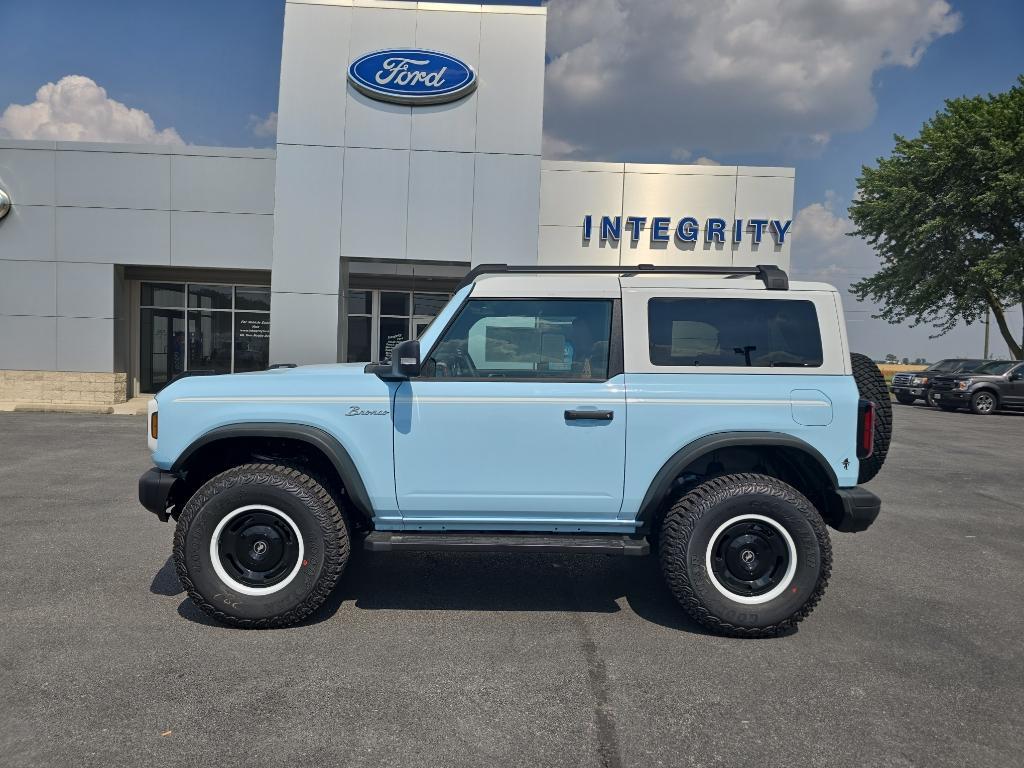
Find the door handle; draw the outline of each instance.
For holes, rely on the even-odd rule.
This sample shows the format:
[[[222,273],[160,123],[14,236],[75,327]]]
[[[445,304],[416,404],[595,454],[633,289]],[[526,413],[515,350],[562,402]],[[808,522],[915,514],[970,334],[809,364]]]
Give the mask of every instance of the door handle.
[[[614,412],[609,410],[566,410],[564,413],[565,420],[570,421],[584,420],[607,421],[611,421],[614,416]]]

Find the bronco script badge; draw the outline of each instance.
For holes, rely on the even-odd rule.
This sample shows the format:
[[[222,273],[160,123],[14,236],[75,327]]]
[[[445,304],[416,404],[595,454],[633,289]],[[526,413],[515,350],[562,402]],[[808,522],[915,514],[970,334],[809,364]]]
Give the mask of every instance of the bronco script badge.
[[[391,103],[418,105],[438,104],[457,100],[469,95],[477,86],[477,75],[471,66],[450,55],[434,51],[415,49],[389,49],[367,54],[355,60],[348,69],[348,79],[356,90],[370,98]]]

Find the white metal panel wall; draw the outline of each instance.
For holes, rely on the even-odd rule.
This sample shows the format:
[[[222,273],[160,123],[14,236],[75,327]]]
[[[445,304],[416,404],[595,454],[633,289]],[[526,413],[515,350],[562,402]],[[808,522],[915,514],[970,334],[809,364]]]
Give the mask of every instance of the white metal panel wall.
[[[499,260],[533,264],[537,256],[546,10],[542,8],[353,0],[305,0],[286,4],[279,115],[271,348],[273,359],[304,363],[338,360],[334,330],[345,307],[339,259],[376,260],[383,274],[387,261],[470,263]],[[450,53],[477,69],[478,89],[469,97],[447,104],[414,108],[371,100],[346,84],[347,68],[356,57],[375,50],[415,46]],[[287,167],[302,160],[302,148],[338,151],[344,172],[302,171]],[[326,299],[305,312],[302,302],[277,302],[277,294],[293,292],[298,268],[316,277],[305,291],[334,300],[335,317]],[[320,342],[313,345],[308,337],[315,321]],[[323,212],[323,216],[305,216],[303,210]]]
[[[125,355],[116,348],[118,322],[123,324],[125,308],[117,301],[118,265],[191,266],[214,268],[269,269],[273,223],[274,153],[262,150],[127,145],[74,142],[0,140],[0,186],[12,196],[13,208],[0,225],[0,369],[112,372]]]
[[[740,166],[652,165],[546,161],[542,164],[539,261],[546,264],[652,264],[739,265],[770,263],[789,269],[791,228],[781,246],[776,243],[770,231],[765,230],[761,244],[754,244],[751,230],[745,228],[741,243],[732,242],[732,227],[735,220],[765,219],[792,220],[795,173],[792,168],[760,168]],[[693,242],[683,242],[674,236],[675,226],[683,216],[691,216],[699,221],[699,238]],[[622,216],[623,236],[617,241],[600,239],[600,216]],[[659,216],[670,217],[672,238],[667,242],[651,242],[650,219]],[[707,242],[704,224],[711,216],[727,220],[726,242]],[[648,220],[636,242],[628,232],[625,219],[629,216],[645,216]],[[584,215],[592,215],[593,231],[589,242],[583,238]]]

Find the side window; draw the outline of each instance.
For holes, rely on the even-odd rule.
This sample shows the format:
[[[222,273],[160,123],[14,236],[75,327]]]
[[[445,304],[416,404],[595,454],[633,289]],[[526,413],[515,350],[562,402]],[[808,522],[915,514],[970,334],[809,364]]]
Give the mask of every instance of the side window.
[[[814,303],[805,300],[712,298],[654,298],[648,302],[648,324],[650,361],[657,366],[798,367],[820,367],[823,363],[820,329]]]
[[[607,380],[613,302],[607,300],[573,299],[471,299],[435,347],[424,366],[424,376],[442,379],[469,378]]]

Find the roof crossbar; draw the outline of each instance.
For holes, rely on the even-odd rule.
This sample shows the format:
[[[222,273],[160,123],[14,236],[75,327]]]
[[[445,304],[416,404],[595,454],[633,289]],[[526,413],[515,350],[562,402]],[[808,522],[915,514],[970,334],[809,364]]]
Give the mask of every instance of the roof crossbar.
[[[633,266],[616,266],[596,265],[592,266],[574,265],[559,266],[547,265],[532,266],[500,264],[481,264],[471,270],[457,286],[456,291],[473,283],[479,276],[487,274],[601,274],[635,275],[643,273],[650,274],[717,275],[729,278],[749,276],[753,276],[762,281],[768,290],[789,290],[789,281],[786,272],[775,265],[761,265],[746,267],[722,266],[658,266],[650,264],[641,264]]]

